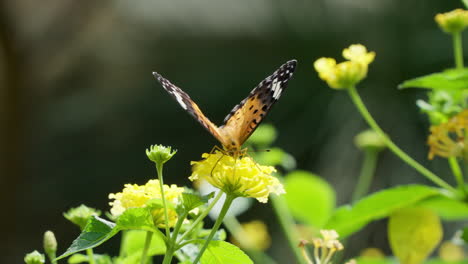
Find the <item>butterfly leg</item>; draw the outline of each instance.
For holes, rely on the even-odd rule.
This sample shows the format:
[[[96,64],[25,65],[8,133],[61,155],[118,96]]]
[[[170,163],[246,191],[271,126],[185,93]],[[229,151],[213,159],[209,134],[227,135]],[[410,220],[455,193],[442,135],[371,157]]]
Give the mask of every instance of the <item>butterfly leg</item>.
[[[221,152],[221,153],[225,154],[225,151],[221,148],[219,146],[215,145],[211,150],[211,151],[208,153],[213,154],[217,151]]]
[[[223,152],[221,156],[218,160],[217,160],[212,169],[210,175],[213,176],[213,173],[217,165],[225,155],[224,154]],[[216,149],[216,146],[215,147]]]

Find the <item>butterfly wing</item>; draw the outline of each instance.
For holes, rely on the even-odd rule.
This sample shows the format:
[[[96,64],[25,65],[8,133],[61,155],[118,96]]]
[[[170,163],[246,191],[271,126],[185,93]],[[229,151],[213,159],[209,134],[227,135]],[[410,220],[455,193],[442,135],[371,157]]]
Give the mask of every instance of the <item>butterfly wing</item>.
[[[231,110],[230,114],[224,119],[224,123],[220,128],[220,133],[230,135],[230,143],[235,142],[232,145],[238,148],[242,145],[255,130],[262,121],[272,106],[280,97],[292,75],[296,67],[297,61],[292,59],[281,66],[271,75],[258,84],[250,93],[248,97],[243,100]]]
[[[225,139],[220,133],[219,128],[210,121],[203,113],[198,106],[189,96],[189,95],[176,86],[156,72],[153,72],[153,74],[163,87],[179,104],[179,105],[191,115],[204,127],[217,139],[225,146]]]

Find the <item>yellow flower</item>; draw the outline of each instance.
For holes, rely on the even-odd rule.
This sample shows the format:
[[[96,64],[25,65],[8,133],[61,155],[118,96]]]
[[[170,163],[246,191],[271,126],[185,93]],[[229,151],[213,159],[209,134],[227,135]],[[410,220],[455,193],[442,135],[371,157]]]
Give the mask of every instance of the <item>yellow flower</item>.
[[[354,44],[352,45],[351,45],[347,48],[343,50],[342,56],[346,59],[352,61],[358,62],[365,65],[369,65],[374,60],[375,56],[375,52],[367,52],[367,51],[366,47],[360,44]]]
[[[241,231],[238,236],[241,240],[240,242],[234,239],[234,244],[240,244],[240,246],[247,249],[251,249],[261,251],[263,251],[269,248],[271,244],[271,239],[268,232],[267,227],[262,221],[258,220],[254,220],[249,222],[243,223],[241,225]]]
[[[444,31],[451,34],[460,32],[465,29],[468,25],[468,11],[466,10],[460,9],[456,9],[454,10],[446,13],[442,13],[438,14],[435,16],[435,20],[443,31]]]
[[[429,156],[428,154],[429,159],[433,159],[435,155],[447,158],[450,157],[461,157],[468,161],[468,110],[464,110],[449,120],[449,121],[430,128],[431,133],[428,138],[428,144],[430,147]]]
[[[211,154],[205,153],[201,157],[205,159],[201,161],[192,161],[193,171],[189,179],[193,181],[199,179],[204,179],[215,187],[220,189],[227,194],[239,197],[252,197],[263,203],[267,202],[270,193],[280,194],[285,193],[283,186],[278,179],[271,175],[274,172],[276,172],[275,168],[270,166],[263,166],[258,164],[250,157],[245,156],[238,158],[226,155],[218,150]]]
[[[375,52],[368,52],[365,46],[359,44],[355,44],[343,50],[343,56],[347,61],[337,64],[334,58],[320,58],[314,62],[314,67],[322,80],[326,81],[331,88],[338,89],[344,89],[352,87],[366,77],[368,69],[368,65],[375,59]]]
[[[145,185],[129,184],[125,184],[124,188],[122,192],[109,194],[109,199],[115,199],[109,203],[112,207],[110,211],[112,215],[116,217],[122,214],[127,209],[132,208],[145,207],[147,202],[152,199],[160,199],[162,198],[160,189],[159,180],[149,180]],[[164,185],[163,188],[166,201],[174,205],[176,205],[179,201],[184,189],[173,184],[172,186]],[[154,223],[159,227],[164,227],[164,209],[156,209],[152,212]],[[168,208],[169,226],[173,226],[177,220],[177,215],[174,209]]]

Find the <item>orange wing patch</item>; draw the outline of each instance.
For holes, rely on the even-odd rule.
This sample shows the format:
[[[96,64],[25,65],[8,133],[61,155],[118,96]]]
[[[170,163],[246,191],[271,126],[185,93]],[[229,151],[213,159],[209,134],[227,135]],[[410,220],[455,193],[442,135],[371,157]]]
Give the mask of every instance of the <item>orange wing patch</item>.
[[[275,102],[279,99],[294,71],[297,63],[294,59],[284,64],[270,76],[265,79],[256,87],[252,90],[248,97],[244,99],[241,103],[235,106],[229,115],[225,118],[224,125],[219,128],[221,133],[230,135],[231,139],[231,146],[224,146],[230,148],[235,148],[240,149],[241,146],[255,130],[265,117]]]
[[[218,127],[211,122],[202,112],[195,102],[186,93],[154,71],[153,74],[167,92],[180,104],[182,108],[188,112],[218,140],[222,144],[224,149],[230,152],[238,153],[242,145],[255,130],[262,121],[274,103],[279,99],[294,71],[297,63],[295,59],[284,64],[270,76],[265,79],[256,87],[251,91],[248,97],[243,100],[231,110],[230,114],[226,117],[222,126]]]

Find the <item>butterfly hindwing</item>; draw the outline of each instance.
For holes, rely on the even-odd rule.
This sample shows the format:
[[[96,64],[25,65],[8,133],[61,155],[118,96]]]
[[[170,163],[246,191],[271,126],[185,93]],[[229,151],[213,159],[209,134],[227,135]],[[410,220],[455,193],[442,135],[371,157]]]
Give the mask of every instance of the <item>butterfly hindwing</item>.
[[[224,144],[225,141],[223,137],[221,136],[217,126],[212,123],[203,113],[198,106],[189,96],[189,95],[173,84],[156,72],[153,72],[153,74],[163,87],[179,104],[179,105],[191,115],[204,127],[216,138],[222,143]]]
[[[240,147],[255,130],[262,121],[274,103],[279,99],[294,71],[297,63],[297,60],[291,60],[284,64],[271,75],[258,84],[250,93],[248,97],[243,100],[231,110],[230,114],[225,118],[224,123],[219,129],[221,134],[230,134],[232,138],[236,141],[235,143]]]

